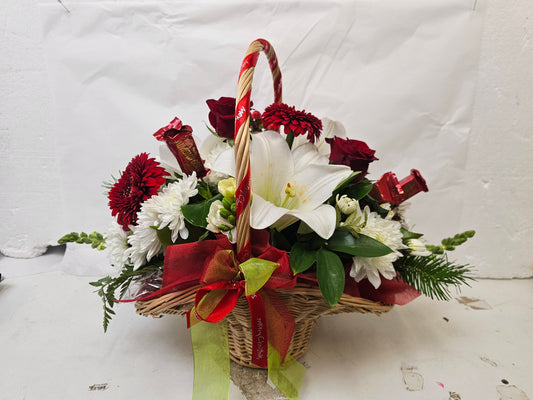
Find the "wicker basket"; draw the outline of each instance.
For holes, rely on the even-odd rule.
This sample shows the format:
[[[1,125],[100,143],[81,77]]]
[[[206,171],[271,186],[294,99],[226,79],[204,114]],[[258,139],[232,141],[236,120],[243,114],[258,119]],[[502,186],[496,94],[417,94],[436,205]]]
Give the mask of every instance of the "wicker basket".
[[[381,314],[390,310],[393,306],[343,294],[336,306],[332,308],[328,305],[317,286],[298,284],[295,288],[288,290],[279,290],[278,295],[288,308],[295,320],[295,329],[288,353],[295,358],[301,357],[309,347],[312,329],[317,320],[321,316],[352,312]],[[236,115],[243,114],[238,104],[245,105],[244,115],[249,115],[249,99],[254,69],[259,54],[263,51],[269,62],[273,77],[275,103],[281,103],[281,75],[274,50],[267,41],[260,39],[253,42],[249,47],[243,62],[240,72],[236,102],[237,106]],[[239,364],[250,367],[258,367],[251,362],[252,354],[252,330],[249,306],[243,295],[235,307],[227,317],[229,334],[230,358]],[[172,314],[185,315],[194,305],[195,293],[201,286],[197,286],[181,291],[177,291],[152,300],[135,302],[137,313],[146,316],[159,316],[163,314]],[[242,118],[242,125],[237,117],[235,140],[236,180],[238,186],[244,179],[249,166],[249,118]],[[250,239],[250,210],[248,202],[237,219],[237,251],[241,253]]]

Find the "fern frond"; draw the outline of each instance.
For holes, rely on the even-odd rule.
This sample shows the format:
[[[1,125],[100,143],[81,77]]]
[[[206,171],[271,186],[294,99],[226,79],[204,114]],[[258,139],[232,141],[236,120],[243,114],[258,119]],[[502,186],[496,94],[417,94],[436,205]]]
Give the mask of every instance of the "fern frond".
[[[432,299],[445,300],[450,300],[452,296],[450,292],[452,288],[459,289],[461,285],[465,285],[470,286],[468,282],[473,280],[473,277],[469,275],[470,269],[468,265],[460,265],[452,263],[445,257],[432,256],[406,256],[399,259],[395,264],[395,268],[406,283],[412,286],[424,295]]]
[[[113,277],[107,276],[94,282],[90,282],[90,285],[100,288],[96,291],[102,300],[104,315],[103,324],[104,332],[106,332],[113,315],[115,315],[113,308],[117,301],[119,299],[123,298],[128,288],[134,279],[140,278],[162,267],[162,260],[156,260],[156,261],[137,270],[134,270],[132,265],[126,265],[122,270],[118,277]],[[116,295],[117,289],[119,293],[118,299]]]

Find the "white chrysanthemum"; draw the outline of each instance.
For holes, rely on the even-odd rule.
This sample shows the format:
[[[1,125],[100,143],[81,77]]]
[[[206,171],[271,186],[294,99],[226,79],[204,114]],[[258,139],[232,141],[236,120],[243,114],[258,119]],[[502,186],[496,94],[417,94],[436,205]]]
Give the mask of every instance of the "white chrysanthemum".
[[[106,240],[106,244],[107,254],[111,264],[112,265],[118,268],[123,268],[129,261],[129,259],[127,251],[129,247],[128,242],[128,237],[131,232],[124,231],[121,225],[114,221],[105,234]]]
[[[365,206],[366,221],[365,225],[360,229],[360,233],[372,237],[390,248],[395,252],[379,257],[353,257],[353,263],[350,275],[358,282],[366,277],[377,290],[381,283],[380,275],[387,279],[395,278],[396,274],[393,264],[401,254],[398,250],[406,248],[402,241],[401,224],[397,221],[392,221],[389,216],[384,219],[374,212],[370,212],[369,208]]]
[[[179,180],[164,187],[158,195],[150,198],[143,203],[137,218],[137,225],[132,227],[132,234],[128,238],[128,242],[131,246],[128,252],[129,257],[133,264],[136,270],[155,256],[161,253],[163,248],[158,238],[157,231],[154,227],[161,229],[166,227],[170,228],[172,241],[176,241],[179,237],[186,239],[189,233],[185,224],[185,220],[181,211],[181,206],[189,203],[189,198],[197,194],[197,180],[196,175],[194,172],[192,175]]]
[[[204,160],[204,164],[205,168],[210,170],[209,174],[202,179],[209,184],[214,185],[221,180],[229,177],[229,175],[214,170],[214,166],[215,162],[220,155],[232,147],[227,142],[218,138],[213,135],[211,135],[203,142],[199,152]]]
[[[223,207],[222,201],[216,200],[211,204],[207,219],[208,223],[206,229],[214,233],[224,233],[229,239],[234,244],[236,240],[236,229],[228,220],[224,218],[220,215],[220,211]],[[229,230],[222,230],[218,228],[221,226],[226,226],[233,229]]]

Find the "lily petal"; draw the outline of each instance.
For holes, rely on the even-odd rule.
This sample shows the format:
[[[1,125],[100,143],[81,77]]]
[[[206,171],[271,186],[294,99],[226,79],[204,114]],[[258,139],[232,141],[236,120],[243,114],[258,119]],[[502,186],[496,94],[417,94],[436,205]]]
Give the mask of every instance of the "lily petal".
[[[275,206],[274,204],[264,199],[258,194],[254,193],[253,196],[253,200],[251,203],[251,219],[250,224],[252,228],[257,229],[263,229],[268,227],[272,225],[286,214],[287,210],[283,208]]]
[[[288,212],[288,214],[298,218],[304,222],[320,236],[325,239],[327,239],[332,236],[336,226],[336,215],[335,208],[327,204],[323,204],[318,207],[310,211],[293,210]]]
[[[298,196],[292,200],[300,202],[298,208],[305,209],[314,208],[321,204],[329,198],[338,184],[350,176],[352,170],[348,167],[343,165],[329,165],[311,164],[300,170],[294,176],[294,181],[298,183],[300,190],[299,192],[297,187]]]
[[[289,179],[294,173],[294,165],[293,158],[286,142],[279,133],[272,131],[266,131],[252,136],[251,151],[251,173],[252,191],[267,200],[277,204],[280,202],[282,194]]]
[[[235,162],[234,149],[230,148],[221,153],[217,158],[214,163],[212,169],[217,172],[231,176],[235,178]]]
[[[300,170],[304,168],[308,165],[313,163],[325,165],[329,164],[329,159],[319,153],[318,149],[311,143],[307,143],[298,147],[292,151],[292,155],[295,161],[295,170]]]

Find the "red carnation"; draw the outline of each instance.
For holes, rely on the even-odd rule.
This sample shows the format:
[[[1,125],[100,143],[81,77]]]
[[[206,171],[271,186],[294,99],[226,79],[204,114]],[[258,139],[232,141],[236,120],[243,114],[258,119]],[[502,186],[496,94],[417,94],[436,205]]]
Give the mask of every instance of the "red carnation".
[[[374,156],[375,150],[370,149],[366,143],[362,141],[350,139],[343,139],[335,136],[333,139],[327,138],[326,141],[331,145],[330,162],[333,164],[349,166],[353,171],[360,171],[361,173],[357,175],[356,180],[359,180],[366,175],[370,161],[371,162],[378,159]]]
[[[125,231],[129,231],[129,225],[135,225],[137,220],[137,214],[140,210],[142,203],[149,198],[157,194],[158,190],[166,181],[164,177],[166,172],[154,158],[148,158],[148,153],[141,153],[133,158],[128,165],[118,181],[113,186],[108,194],[109,202],[109,206],[112,211],[112,217],[118,214],[117,221]]]
[[[297,110],[294,107],[283,104],[272,104],[266,108],[262,116],[263,125],[265,129],[274,130],[279,132],[281,126],[285,127],[283,132],[287,133],[292,132],[296,136],[307,134],[307,138],[312,144],[319,137],[322,129],[322,122],[312,114]]]

